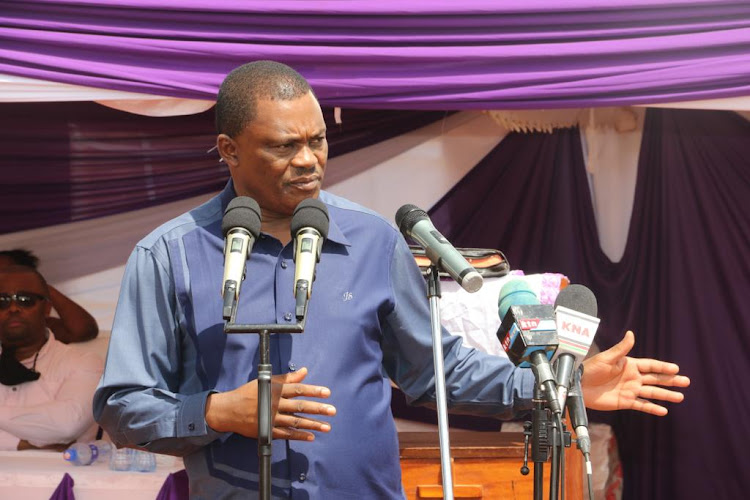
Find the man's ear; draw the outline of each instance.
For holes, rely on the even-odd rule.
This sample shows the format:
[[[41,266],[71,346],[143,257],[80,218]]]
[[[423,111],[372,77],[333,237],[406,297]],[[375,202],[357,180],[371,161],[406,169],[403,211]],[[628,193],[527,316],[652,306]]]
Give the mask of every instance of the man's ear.
[[[231,168],[238,166],[239,160],[238,162],[237,144],[232,138],[225,134],[219,134],[217,137],[217,149],[224,162]]]

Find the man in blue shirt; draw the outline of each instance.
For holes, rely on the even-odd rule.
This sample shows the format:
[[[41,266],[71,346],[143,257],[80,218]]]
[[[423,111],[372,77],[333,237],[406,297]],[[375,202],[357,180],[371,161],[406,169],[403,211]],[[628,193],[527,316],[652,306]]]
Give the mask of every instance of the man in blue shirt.
[[[390,408],[390,379],[396,383],[412,403],[421,404],[434,402],[431,328],[424,281],[403,238],[384,218],[358,205],[320,190],[327,158],[326,128],[321,109],[308,83],[291,68],[267,60],[240,66],[224,80],[217,99],[217,147],[233,178],[220,195],[155,230],[137,245],[128,261],[113,327],[106,369],[94,399],[95,417],[118,444],[142,446],[153,451],[183,456],[190,480],[191,498],[244,498],[258,488],[257,429],[257,335],[223,334],[221,287],[223,271],[222,213],[231,199],[239,195],[254,197],[262,209],[262,233],[252,248],[238,308],[237,323],[291,323],[294,319],[294,269],[290,228],[292,213],[301,200],[315,196],[327,205],[330,219],[304,333],[272,335],[270,348],[276,399],[273,424],[272,495],[280,498],[353,499],[402,498],[397,436]],[[453,411],[507,417],[530,408],[534,381],[530,370],[516,370],[509,361],[463,347],[459,337],[443,334],[448,406]],[[667,410],[642,398],[680,401],[683,394],[656,386],[686,386],[689,382],[673,364],[625,357],[634,341],[630,332],[619,345],[587,361],[584,383],[588,405],[600,409],[632,408],[659,415]]]

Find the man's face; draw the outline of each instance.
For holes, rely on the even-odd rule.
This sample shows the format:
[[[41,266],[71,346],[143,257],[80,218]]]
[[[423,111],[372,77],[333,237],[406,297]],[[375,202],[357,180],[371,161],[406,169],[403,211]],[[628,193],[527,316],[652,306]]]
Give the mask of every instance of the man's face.
[[[224,139],[226,149],[221,147],[222,138],[227,136],[219,136],[220,151],[229,165],[237,194],[252,197],[258,202],[265,215],[270,213],[282,216],[290,216],[300,201],[312,197],[317,197],[320,191],[327,159],[328,149],[326,138],[326,126],[320,106],[311,92],[296,100],[261,100],[257,102],[256,118],[234,139]]]
[[[35,300],[35,304],[30,307],[24,307],[16,300],[12,300],[7,308],[0,308],[0,343],[5,346],[26,347],[43,343],[46,336],[46,324],[45,319],[51,307],[49,300]],[[37,297],[47,297],[48,293],[43,283],[36,274],[27,272],[14,272],[10,273],[0,272],[0,295],[27,295]]]

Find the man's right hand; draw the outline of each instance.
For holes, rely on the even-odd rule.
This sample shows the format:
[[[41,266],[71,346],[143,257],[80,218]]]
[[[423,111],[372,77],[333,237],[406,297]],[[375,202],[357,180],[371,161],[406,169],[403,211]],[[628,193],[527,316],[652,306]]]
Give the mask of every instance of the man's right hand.
[[[273,423],[272,438],[313,441],[315,436],[311,431],[326,432],[330,431],[330,424],[303,415],[322,415],[333,416],[336,412],[335,407],[329,404],[295,398],[301,397],[326,398],[330,396],[330,389],[301,383],[307,375],[307,369],[303,368],[297,371],[272,377],[272,403]],[[256,379],[234,390],[221,393],[214,393],[208,396],[205,416],[207,425],[218,432],[235,432],[247,437],[258,438],[258,384]]]

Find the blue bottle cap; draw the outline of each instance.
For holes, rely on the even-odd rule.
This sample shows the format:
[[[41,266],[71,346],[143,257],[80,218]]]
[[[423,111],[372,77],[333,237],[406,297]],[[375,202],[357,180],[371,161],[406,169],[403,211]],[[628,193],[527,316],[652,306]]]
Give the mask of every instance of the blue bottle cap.
[[[78,457],[78,453],[76,449],[74,448],[70,448],[66,450],[65,450],[63,454],[63,458],[67,461],[72,461],[70,462],[76,461]]]

